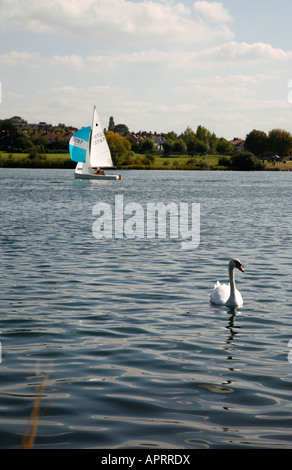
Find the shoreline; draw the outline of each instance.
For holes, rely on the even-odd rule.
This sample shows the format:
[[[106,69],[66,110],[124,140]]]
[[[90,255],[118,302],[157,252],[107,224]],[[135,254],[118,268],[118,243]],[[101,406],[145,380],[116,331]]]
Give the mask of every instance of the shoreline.
[[[248,172],[252,171],[263,172],[288,172],[292,171],[292,167],[288,168],[277,166],[279,167],[271,167],[259,170],[238,170],[227,168],[218,167],[216,168],[180,168],[146,167],[117,167],[116,170],[121,171],[190,171],[213,171],[211,172],[221,171],[232,172],[237,171]],[[2,168],[3,169],[24,169],[47,170],[74,170],[75,168],[68,167],[62,166],[13,166],[15,165],[7,166],[0,166],[0,172]]]
[[[173,155],[169,156],[159,155],[152,155],[150,159],[148,155],[133,154],[130,160],[123,161],[116,165],[118,170],[155,170],[162,171],[166,170],[185,171],[234,171],[230,166],[219,164],[221,155],[198,155],[194,156],[182,155]],[[76,166],[76,162],[72,161],[68,153],[53,153],[49,154],[32,156],[26,153],[14,153],[2,152],[0,155],[0,168],[20,168],[43,169],[67,169],[74,170]],[[246,170],[247,171],[292,171],[292,161],[288,159],[286,163],[280,162],[275,163],[269,162],[265,162],[265,168]],[[227,156],[228,161],[231,157]]]

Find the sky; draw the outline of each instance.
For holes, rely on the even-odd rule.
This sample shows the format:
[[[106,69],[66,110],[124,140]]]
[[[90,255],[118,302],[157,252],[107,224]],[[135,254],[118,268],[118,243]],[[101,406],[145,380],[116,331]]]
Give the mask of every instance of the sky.
[[[292,0],[224,0],[220,1],[167,0],[0,0],[0,93],[0,120],[17,115],[32,123],[43,121],[55,125],[62,123],[79,128],[90,124],[94,104],[104,127],[108,126],[110,116],[114,117],[115,124],[125,123],[131,131],[174,132],[179,134],[189,127],[195,130],[200,124],[218,136],[230,140],[236,137],[244,139],[252,129],[267,131],[278,128],[292,132],[292,88],[292,47],[291,34]]]

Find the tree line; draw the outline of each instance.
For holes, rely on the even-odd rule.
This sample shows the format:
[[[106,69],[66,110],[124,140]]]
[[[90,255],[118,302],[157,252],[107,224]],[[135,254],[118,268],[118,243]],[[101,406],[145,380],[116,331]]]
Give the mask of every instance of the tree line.
[[[165,156],[170,155],[198,155],[215,154],[232,156],[236,151],[234,145],[229,141],[223,137],[219,138],[213,133],[203,126],[199,125],[195,131],[188,126],[183,133],[179,135],[174,132],[162,133],[164,139],[162,152]],[[258,158],[278,154],[280,157],[289,155],[292,150],[292,135],[287,131],[280,129],[273,129],[267,134],[262,131],[253,129],[246,137],[244,145],[245,150],[252,153]],[[130,133],[126,136],[122,137],[114,132],[110,130],[107,134],[107,138],[113,148],[113,152],[120,155],[128,151],[129,143],[132,151],[141,154],[150,154],[156,152],[155,144],[152,137],[147,137],[137,141]]]
[[[198,126],[196,132],[189,127],[178,137],[174,132],[165,134],[166,140],[164,144],[164,153],[167,154],[173,153],[193,155],[194,154],[216,154],[232,156],[237,151],[230,141],[222,137],[218,139],[215,134],[211,132],[203,126]],[[257,157],[261,157],[276,154],[282,157],[289,155],[292,150],[292,135],[287,131],[280,129],[273,129],[267,135],[265,132],[253,129],[246,137],[244,144],[245,150],[251,152]]]
[[[47,153],[68,153],[68,141],[59,137],[51,141],[50,141],[44,137],[37,137],[31,136],[20,131],[18,127],[17,128],[9,118],[4,120],[0,121],[0,151],[8,151],[14,153],[40,153],[38,154]]]
[[[187,155],[191,156],[196,155],[215,154],[232,156],[235,152],[235,148],[228,140],[223,137],[219,138],[212,132],[203,126],[199,125],[195,131],[188,126],[183,133],[177,134],[173,131],[161,134],[163,138],[163,148],[161,151],[165,156],[172,155]],[[15,153],[29,153],[33,154],[56,153],[68,153],[68,139],[63,139],[59,137],[51,141],[48,140],[44,137],[34,137],[27,134],[23,134],[19,128],[14,125],[11,119],[6,119],[0,122],[0,150]],[[273,129],[267,134],[262,131],[253,129],[246,137],[244,146],[247,151],[252,153],[257,157],[276,154],[280,156],[287,156],[292,150],[292,137],[290,133],[281,129]],[[105,134],[115,162],[117,163],[127,156],[131,152],[148,155],[152,154],[157,152],[153,138],[149,137],[137,141],[125,125],[113,126],[113,120],[111,129]],[[122,128],[125,135],[118,133]]]
[[[282,157],[289,155],[292,149],[292,137],[290,133],[284,130],[279,129],[275,129],[271,130],[268,134],[262,131],[253,129],[246,137],[245,142],[245,149],[251,152],[257,156],[274,155],[276,154]]]

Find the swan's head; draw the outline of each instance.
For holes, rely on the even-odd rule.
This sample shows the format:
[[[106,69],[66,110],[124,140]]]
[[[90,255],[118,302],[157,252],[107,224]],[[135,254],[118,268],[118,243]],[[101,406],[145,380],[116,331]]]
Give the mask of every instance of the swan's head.
[[[241,271],[242,272],[244,272],[244,270],[242,266],[242,264],[240,260],[236,258],[235,258],[230,261],[229,266],[234,269],[235,267]]]

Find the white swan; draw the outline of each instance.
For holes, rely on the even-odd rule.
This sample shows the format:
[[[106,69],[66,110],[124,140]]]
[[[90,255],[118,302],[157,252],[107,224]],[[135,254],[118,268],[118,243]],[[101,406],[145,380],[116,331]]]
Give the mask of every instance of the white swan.
[[[230,284],[228,285],[224,284],[220,284],[218,280],[210,294],[210,301],[215,304],[220,305],[224,305],[232,307],[241,306],[243,305],[243,301],[242,297],[240,293],[235,286],[234,271],[235,267],[239,269],[240,271],[244,272],[241,262],[235,258],[229,261],[229,276]]]

